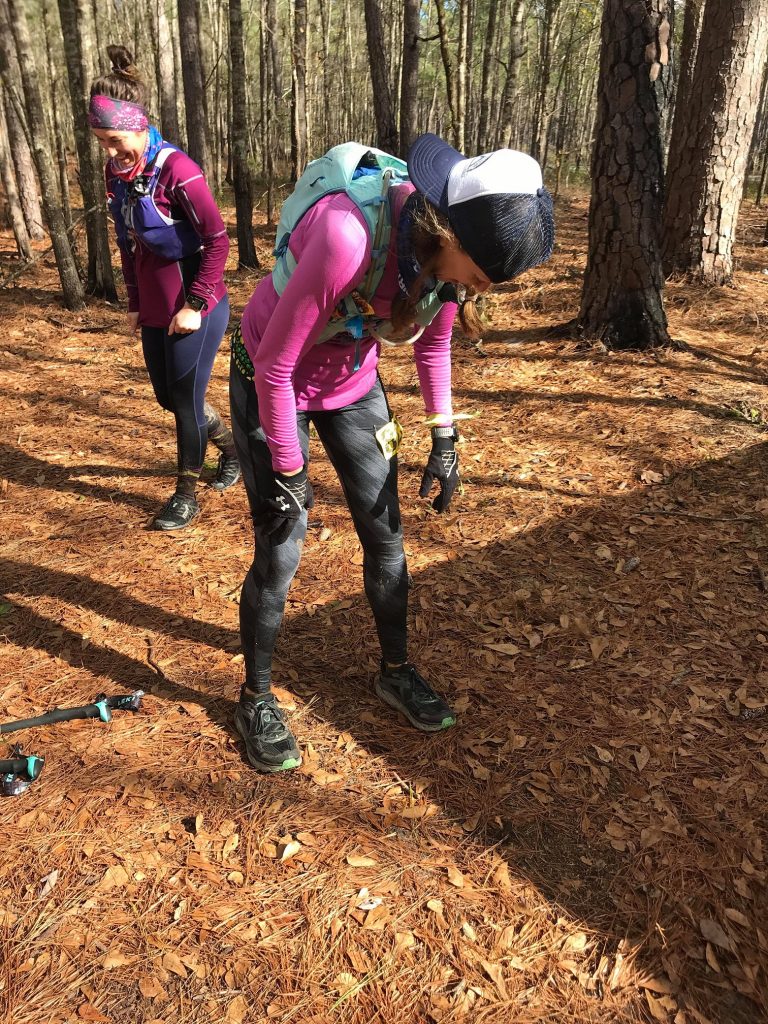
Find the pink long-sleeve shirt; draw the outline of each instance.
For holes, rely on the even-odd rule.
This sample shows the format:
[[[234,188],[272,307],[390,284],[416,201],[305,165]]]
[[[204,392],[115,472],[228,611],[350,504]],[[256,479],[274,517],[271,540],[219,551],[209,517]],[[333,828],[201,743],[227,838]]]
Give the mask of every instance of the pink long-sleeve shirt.
[[[223,277],[229,246],[227,231],[220,212],[199,166],[185,153],[177,151],[170,154],[159,173],[154,196],[155,205],[166,216],[178,216],[178,209],[190,222],[200,238],[202,249],[199,267],[189,287],[189,293],[205,300],[208,308],[202,311],[205,317],[227,293]],[[136,239],[131,252],[119,248],[127,293],[129,312],[139,312],[139,325],[166,328],[187,299],[180,264],[166,260],[151,251]],[[107,195],[114,193],[116,180],[111,159],[105,169]]]
[[[360,342],[360,368],[355,372],[355,341],[346,334],[323,344],[315,344],[340,300],[362,284],[370,264],[371,245],[365,219],[346,193],[328,195],[309,209],[290,236],[289,248],[298,263],[281,297],[276,293],[270,275],[260,282],[244,310],[241,327],[243,340],[254,366],[260,418],[276,472],[293,472],[303,464],[298,436],[296,410],[318,411],[342,408],[364,396],[375,384],[381,344],[367,337]],[[458,306],[447,302],[413,346],[417,371],[427,416],[438,415],[445,424],[452,421],[450,371],[452,325]],[[414,187],[406,184],[397,187],[392,196],[392,233],[384,273],[371,303],[377,315],[387,318],[399,287],[396,250],[398,221],[402,206]]]

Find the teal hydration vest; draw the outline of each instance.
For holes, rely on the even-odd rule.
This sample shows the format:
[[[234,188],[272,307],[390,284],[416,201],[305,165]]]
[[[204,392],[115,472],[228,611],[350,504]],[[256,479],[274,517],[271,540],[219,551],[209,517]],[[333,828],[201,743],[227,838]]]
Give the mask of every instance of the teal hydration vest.
[[[276,262],[272,272],[273,285],[278,295],[282,294],[296,266],[296,261],[289,248],[290,237],[304,214],[320,199],[330,194],[344,193],[353,201],[364,217],[371,241],[371,261],[365,280],[355,293],[344,297],[339,304],[339,317],[331,319],[321,333],[316,343],[321,344],[344,332],[358,342],[355,370],[359,363],[359,340],[369,334],[385,342],[390,323],[373,314],[370,304],[384,272],[391,236],[391,214],[388,189],[409,180],[405,162],[380,150],[351,142],[333,147],[323,156],[308,164],[282,208],[276,234],[275,256]],[[431,323],[442,305],[436,290],[427,294],[416,307],[415,320],[422,328]]]

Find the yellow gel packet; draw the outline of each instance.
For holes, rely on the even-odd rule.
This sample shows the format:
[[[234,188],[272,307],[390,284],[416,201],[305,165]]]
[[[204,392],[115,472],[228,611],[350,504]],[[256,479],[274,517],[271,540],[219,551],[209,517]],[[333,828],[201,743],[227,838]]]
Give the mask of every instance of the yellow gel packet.
[[[401,425],[395,416],[392,416],[391,420],[376,431],[375,435],[378,446],[386,460],[390,460],[398,452],[402,438],[403,432]]]

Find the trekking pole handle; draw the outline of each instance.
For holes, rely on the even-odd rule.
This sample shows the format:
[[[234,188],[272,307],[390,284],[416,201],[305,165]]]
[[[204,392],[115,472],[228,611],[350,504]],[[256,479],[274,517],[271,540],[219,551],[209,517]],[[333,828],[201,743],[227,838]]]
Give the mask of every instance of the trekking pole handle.
[[[0,775],[12,774],[13,775],[25,775],[31,782],[38,778],[45,764],[45,759],[35,755],[30,755],[9,759],[0,759]]]
[[[120,695],[106,698],[108,707],[112,710],[138,711],[143,697],[144,697],[144,691],[139,689],[130,694],[124,695]]]

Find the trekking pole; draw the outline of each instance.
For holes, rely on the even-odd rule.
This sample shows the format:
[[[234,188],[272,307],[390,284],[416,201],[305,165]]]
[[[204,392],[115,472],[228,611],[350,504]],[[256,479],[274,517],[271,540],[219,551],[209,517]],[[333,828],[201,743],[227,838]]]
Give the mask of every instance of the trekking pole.
[[[104,694],[99,694],[93,703],[79,707],[55,709],[39,716],[24,720],[19,720],[0,724],[0,735],[28,728],[49,724],[80,719],[99,719],[105,723],[111,721],[113,710],[138,711],[144,691],[138,690],[131,694],[108,697]]]
[[[17,745],[12,749],[12,757],[8,759],[0,759],[0,794],[4,796],[17,796],[24,792],[39,776],[45,764],[45,759],[35,755],[24,755],[21,746]]]

